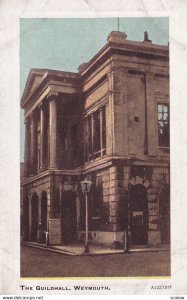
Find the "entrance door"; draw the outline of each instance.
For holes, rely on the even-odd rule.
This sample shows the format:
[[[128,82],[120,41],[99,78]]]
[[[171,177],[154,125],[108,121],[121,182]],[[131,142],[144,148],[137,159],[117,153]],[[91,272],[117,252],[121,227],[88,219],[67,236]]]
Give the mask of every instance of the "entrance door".
[[[41,228],[40,239],[41,243],[45,243],[46,241],[45,233],[43,232],[47,231],[47,194],[46,192],[42,192],[41,203]]]
[[[166,244],[170,242],[170,193],[169,186],[165,186],[161,192],[160,197],[160,201],[159,205],[160,209],[160,216],[161,242],[162,244]]]
[[[62,241],[66,244],[71,242],[75,242],[77,239],[77,222],[76,203],[76,198],[75,193],[74,193],[71,191],[65,191],[62,195],[62,200],[61,217],[62,223],[61,221],[62,227]]]
[[[32,225],[31,232],[31,241],[37,241],[37,237],[38,221],[38,198],[36,194],[33,194],[31,205],[31,213],[32,215],[31,220],[32,222],[31,227]]]
[[[148,241],[148,206],[147,191],[145,187],[141,184],[137,184],[133,186],[132,185],[130,192],[130,218],[131,238],[131,244],[134,245],[146,245]]]
[[[23,201],[23,212],[22,227],[22,233],[24,237],[24,238],[27,242],[29,239],[29,198],[27,197],[25,197]]]
[[[47,196],[46,192],[42,192],[41,205],[41,230],[43,231],[47,231]]]

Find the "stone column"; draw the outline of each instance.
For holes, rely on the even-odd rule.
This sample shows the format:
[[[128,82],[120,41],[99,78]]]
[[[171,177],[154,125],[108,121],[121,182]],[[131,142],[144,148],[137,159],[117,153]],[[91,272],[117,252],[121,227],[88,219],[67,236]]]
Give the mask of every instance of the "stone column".
[[[38,197],[38,222],[42,223],[41,222],[41,204],[42,196],[42,192],[41,192]]]
[[[57,114],[56,99],[58,95],[58,93],[50,93],[48,97],[49,101],[49,155],[50,159],[49,168],[52,169],[56,169],[57,167]]]
[[[49,230],[48,226],[49,222],[49,220],[51,216],[50,213],[51,215],[51,206],[50,208],[51,204],[51,197],[50,188],[48,188],[47,193],[47,232]]]
[[[44,108],[42,103],[40,106],[40,170],[42,170],[44,166],[43,167],[44,159],[43,155],[44,153]]]
[[[31,237],[32,223],[32,194],[30,193],[28,194],[29,204],[29,241],[31,241]]]
[[[30,152],[29,154],[30,150],[30,141],[29,137],[30,133],[30,122],[29,118],[26,118],[25,121],[25,145],[24,162],[24,175],[27,177],[29,174],[29,160]]]
[[[31,172],[34,173],[35,173],[36,168],[35,164],[36,160],[35,158],[37,153],[36,152],[36,131],[35,116],[33,112],[30,116],[31,120],[31,128],[30,126],[31,134],[31,139],[30,152],[31,150],[30,156]]]
[[[107,74],[108,78],[108,84],[109,88],[108,93],[108,103],[106,113],[106,128],[107,126],[106,135],[106,140],[107,154],[112,155],[115,153],[115,143],[114,124],[114,92],[113,71],[112,71]]]
[[[79,230],[80,226],[80,199],[78,195],[77,194],[76,192],[76,204],[77,218],[77,232]]]

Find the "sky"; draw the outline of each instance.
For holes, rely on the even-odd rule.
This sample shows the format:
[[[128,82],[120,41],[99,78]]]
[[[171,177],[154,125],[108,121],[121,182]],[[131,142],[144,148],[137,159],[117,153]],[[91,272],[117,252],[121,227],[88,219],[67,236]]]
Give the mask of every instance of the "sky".
[[[28,75],[31,68],[40,68],[76,72],[79,65],[90,60],[107,42],[107,38],[110,32],[118,30],[118,22],[117,18],[54,18],[22,18],[20,21],[20,98],[21,98]],[[119,18],[119,31],[126,32],[128,40],[143,41],[144,37],[144,32],[148,30],[149,38],[154,44],[167,45],[169,40],[169,19],[166,17],[159,18],[147,17],[139,18]],[[24,158],[24,117],[22,109],[20,115],[20,158],[22,162]]]

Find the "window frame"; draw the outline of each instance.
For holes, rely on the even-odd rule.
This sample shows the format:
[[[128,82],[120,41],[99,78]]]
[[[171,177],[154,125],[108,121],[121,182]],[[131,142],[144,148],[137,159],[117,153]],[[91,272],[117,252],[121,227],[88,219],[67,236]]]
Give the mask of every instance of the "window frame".
[[[164,102],[163,100],[163,102],[159,101],[158,103],[157,101],[157,133],[158,143],[158,147],[161,148],[169,149],[170,147],[170,111],[169,104],[168,102]],[[164,123],[168,123],[168,145],[161,145],[160,142],[160,137],[161,133],[160,132],[159,121],[162,121]],[[162,113],[162,115],[164,114],[163,107],[161,112],[159,112],[159,105],[164,106],[168,107],[167,108],[167,110],[168,111],[164,112],[168,114],[168,119],[166,122],[163,118],[159,120],[159,113]]]
[[[101,106],[87,114],[84,118],[84,160],[85,162],[89,162],[106,155],[106,114],[107,106],[106,104],[102,104]],[[96,117],[96,114],[99,114],[99,137],[100,139],[99,144],[99,148],[98,150],[94,150],[95,144],[94,144],[97,139],[94,135],[96,130],[95,131],[94,122],[94,114]],[[90,130],[90,131],[87,138],[86,136],[86,130]],[[103,115],[105,118],[105,120],[103,120]],[[104,129],[103,127],[103,123],[105,127]],[[91,123],[89,127],[89,122]],[[89,144],[88,140],[89,141],[91,142]],[[86,146],[86,142],[88,143]],[[102,146],[105,145],[105,147]],[[85,123],[88,122],[87,124]]]

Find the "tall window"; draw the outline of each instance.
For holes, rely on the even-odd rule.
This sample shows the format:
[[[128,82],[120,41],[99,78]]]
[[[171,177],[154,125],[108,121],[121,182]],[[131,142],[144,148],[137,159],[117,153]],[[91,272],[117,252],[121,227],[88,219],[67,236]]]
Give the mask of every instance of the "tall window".
[[[159,146],[164,147],[169,147],[169,106],[166,104],[158,104],[158,142]]]
[[[92,113],[92,114],[85,118],[85,161],[88,161],[104,155],[106,154],[106,107],[104,106]]]
[[[72,152],[73,158],[75,161],[78,157],[78,125],[76,124],[72,126],[71,129],[71,134],[72,148]]]

